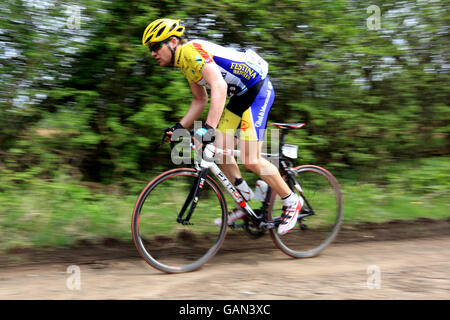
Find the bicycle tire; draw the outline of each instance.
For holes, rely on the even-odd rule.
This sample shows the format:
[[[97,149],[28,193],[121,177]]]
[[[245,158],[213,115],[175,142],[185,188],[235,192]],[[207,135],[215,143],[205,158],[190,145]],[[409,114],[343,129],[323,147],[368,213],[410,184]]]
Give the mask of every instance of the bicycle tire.
[[[186,225],[176,222],[179,210],[173,209],[181,207],[187,197],[182,198],[186,190],[191,188],[199,174],[197,170],[189,168],[178,168],[163,173],[150,182],[141,193],[133,210],[132,223],[132,234],[135,245],[142,258],[151,266],[165,273],[179,273],[197,270],[211,259],[220,248],[225,238],[227,227],[227,206],[225,198],[218,184],[211,177],[207,176],[196,208],[190,220],[193,224]],[[221,217],[221,227],[214,225],[213,218],[217,218],[218,213]],[[220,210],[214,207],[214,197],[217,197]],[[161,229],[163,225],[167,228],[162,235],[156,229]],[[217,237],[211,236],[211,234],[218,232]],[[195,230],[201,224],[203,229]],[[144,228],[147,235],[141,235]],[[169,233],[174,230],[175,236]],[[206,230],[212,229],[211,233]],[[182,199],[181,203],[176,201]],[[170,223],[170,227],[165,226]]]
[[[286,234],[281,236],[277,233],[277,229],[271,229],[270,232],[272,239],[277,247],[283,252],[288,255],[295,258],[306,258],[316,256],[329,246],[336,237],[339,231],[342,222],[343,212],[342,196],[339,184],[334,176],[327,170],[318,166],[310,165],[303,165],[292,169],[295,173],[295,178],[299,182],[305,197],[316,214],[299,220],[294,228]],[[274,208],[278,208],[276,198],[279,197],[273,190],[267,215],[269,220],[273,219],[277,214],[274,213]],[[316,190],[313,190],[315,184],[318,186]],[[303,206],[307,210],[307,205],[305,202]],[[292,190],[299,194],[300,190]],[[300,214],[304,213],[303,209]],[[284,177],[286,181],[288,177]]]

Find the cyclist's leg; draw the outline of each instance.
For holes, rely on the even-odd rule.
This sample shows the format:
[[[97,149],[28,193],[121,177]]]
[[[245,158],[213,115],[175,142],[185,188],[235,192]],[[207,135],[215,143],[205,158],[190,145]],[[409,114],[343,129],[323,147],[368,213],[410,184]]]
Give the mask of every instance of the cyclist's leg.
[[[217,129],[216,141],[216,146],[229,148],[234,147],[234,133],[237,128],[240,128],[240,139],[241,159],[245,168],[255,173],[268,183],[270,187],[283,197],[290,195],[290,188],[282,178],[278,170],[272,163],[261,157],[261,152],[268,115],[274,100],[275,95],[271,81],[267,78],[250,90],[248,95],[240,97],[233,97],[225,109]],[[227,177],[234,182],[234,178],[241,178],[241,174],[238,166],[233,156],[222,157],[220,167]]]
[[[216,147],[223,149],[235,149],[235,132],[241,121],[241,117],[235,114],[229,110],[225,109],[216,131],[216,138],[215,143]],[[218,162],[220,168],[225,175],[234,186],[236,178],[242,178],[241,172],[234,156],[230,155],[217,156],[219,161]],[[242,218],[245,216],[245,212],[236,202],[236,208],[232,209],[229,215],[228,220],[229,225],[233,225],[234,221]],[[221,219],[217,218],[214,222],[217,226],[221,224]]]
[[[254,100],[249,108],[243,112],[241,127],[241,147],[247,147],[240,153],[244,154],[243,158],[245,167],[258,175],[276,192],[281,196],[283,204],[283,212],[278,230],[279,235],[285,234],[292,229],[293,229],[297,222],[297,218],[303,204],[303,200],[290,190],[289,186],[282,178],[278,170],[272,163],[261,157],[261,149],[265,131],[269,111],[273,103],[275,94],[271,82],[266,79]]]
[[[291,192],[289,187],[281,176],[276,166],[269,161],[261,157],[261,152],[269,113],[274,101],[275,93],[270,80],[266,77],[258,93],[248,109],[243,112],[240,133],[240,146],[244,167],[253,172],[263,179],[269,186],[279,194],[282,198],[288,196]]]

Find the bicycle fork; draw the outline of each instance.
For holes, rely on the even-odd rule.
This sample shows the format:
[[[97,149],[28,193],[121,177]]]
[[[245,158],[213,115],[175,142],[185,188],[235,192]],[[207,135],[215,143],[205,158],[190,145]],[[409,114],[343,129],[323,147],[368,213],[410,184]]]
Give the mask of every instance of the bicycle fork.
[[[192,186],[189,194],[184,203],[182,208],[179,213],[177,218],[177,222],[186,225],[194,225],[189,221],[195,209],[198,202],[199,196],[205,182],[207,174],[207,168],[202,168],[199,173],[199,175],[196,181]],[[190,203],[190,207],[185,219],[183,219],[183,216]]]

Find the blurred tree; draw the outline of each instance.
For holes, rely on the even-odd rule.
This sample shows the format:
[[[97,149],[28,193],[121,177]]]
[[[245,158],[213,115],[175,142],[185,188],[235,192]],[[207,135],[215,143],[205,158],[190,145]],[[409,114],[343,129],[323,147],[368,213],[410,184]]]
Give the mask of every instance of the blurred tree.
[[[358,169],[376,168],[401,159],[449,154],[449,60],[448,9],[443,1],[388,1],[379,4],[381,15],[381,30],[368,30],[367,25],[367,3],[362,1],[282,1],[260,0],[249,2],[237,2],[229,0],[127,1],[87,0],[74,3],[80,12],[79,29],[69,28],[71,5],[56,1],[7,0],[0,3],[0,72],[0,167],[15,171],[25,171],[42,176],[51,176],[60,168],[68,168],[80,179],[109,182],[137,176],[159,166],[170,166],[167,149],[156,150],[160,141],[162,129],[178,121],[189,106],[191,94],[181,72],[160,68],[140,44],[142,32],[150,21],[163,17],[181,18],[187,27],[187,35],[190,39],[201,38],[239,49],[252,47],[270,63],[270,76],[276,89],[276,101],[271,113],[271,121],[306,121],[306,129],[289,137],[290,141],[300,145],[307,160],[338,167]]]

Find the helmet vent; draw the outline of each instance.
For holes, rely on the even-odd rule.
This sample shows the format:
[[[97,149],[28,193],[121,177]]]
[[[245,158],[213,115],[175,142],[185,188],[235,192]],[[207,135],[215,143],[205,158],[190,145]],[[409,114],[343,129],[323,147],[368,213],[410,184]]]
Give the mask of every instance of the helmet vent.
[[[156,37],[155,38],[159,37],[164,31],[166,28],[167,27],[164,27],[160,29],[156,35]]]
[[[170,28],[168,32],[169,32],[173,31],[176,26],[176,24],[173,24]]]
[[[164,22],[162,21],[160,22],[154,26],[154,27],[149,30],[148,30],[147,34],[151,33],[152,32]]]

